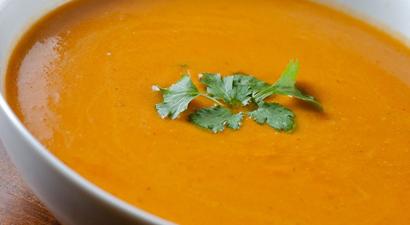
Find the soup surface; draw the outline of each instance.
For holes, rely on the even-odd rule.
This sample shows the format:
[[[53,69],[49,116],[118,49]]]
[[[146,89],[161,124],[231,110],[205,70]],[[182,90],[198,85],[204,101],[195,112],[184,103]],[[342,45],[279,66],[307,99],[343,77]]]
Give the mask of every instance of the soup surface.
[[[348,16],[306,1],[254,0],[209,0],[205,1],[173,0],[166,1],[156,0],[87,0],[71,3],[52,13],[36,24],[19,43],[10,62],[7,78],[7,99],[27,128],[62,161],[92,182],[129,203],[177,223],[186,224],[201,224],[356,225],[410,225],[410,50],[397,41],[369,26]],[[198,72],[219,72],[223,74],[242,71],[269,82],[275,81],[290,58],[299,58],[301,65],[299,86],[319,99],[326,110],[322,113],[298,101],[285,98],[276,99],[296,112],[298,126],[293,134],[279,133],[246,119],[240,131],[227,130],[217,135],[198,128],[187,122],[185,117],[174,121],[160,119],[153,106],[161,100],[160,94],[150,91],[153,84],[168,86],[180,78],[182,64],[187,64],[196,83]],[[195,101],[193,105],[211,105],[208,101]]]

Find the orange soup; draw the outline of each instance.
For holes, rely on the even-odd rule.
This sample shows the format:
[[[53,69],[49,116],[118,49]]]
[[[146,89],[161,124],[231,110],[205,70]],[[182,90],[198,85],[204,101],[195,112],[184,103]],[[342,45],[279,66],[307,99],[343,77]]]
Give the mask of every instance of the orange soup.
[[[67,165],[98,186],[135,206],[179,224],[193,224],[360,225],[409,225],[410,219],[410,52],[407,47],[384,33],[362,22],[328,8],[306,1],[254,0],[214,0],[200,1],[178,0],[85,0],[72,2],[48,15],[32,27],[18,44],[9,64],[6,87],[8,101],[20,119],[39,141]],[[297,100],[284,97],[272,98],[295,111],[297,126],[293,133],[277,132],[268,126],[255,123],[246,116],[239,131],[228,129],[217,135],[188,123],[186,114],[177,120],[161,119],[154,106],[163,99],[150,89],[154,83],[166,88],[181,77],[181,65],[188,65],[193,81],[201,88],[197,76],[200,72],[218,72],[225,75],[242,70],[272,84],[277,79],[291,58],[299,59],[301,67],[297,83],[302,89],[318,98],[324,107],[323,113]],[[210,101],[197,99],[191,103],[195,106],[213,105]]]

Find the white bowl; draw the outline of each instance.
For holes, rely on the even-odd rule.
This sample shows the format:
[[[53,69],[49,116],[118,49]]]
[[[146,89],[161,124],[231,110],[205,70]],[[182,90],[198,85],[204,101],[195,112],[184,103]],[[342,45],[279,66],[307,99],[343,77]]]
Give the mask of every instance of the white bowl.
[[[57,218],[62,223],[68,225],[95,225],[114,224],[118,225],[137,224],[171,224],[165,220],[128,204],[120,200],[94,185],[66,166],[39,143],[26,129],[12,111],[4,99],[3,95],[0,95],[0,136],[11,158],[24,178],[34,192]],[[50,11],[69,1],[70,0],[0,0],[0,82],[1,94],[5,92],[4,83],[5,73],[9,57],[18,40],[34,22]],[[398,37],[408,44],[410,39],[410,0],[317,0],[317,2],[323,3],[365,19]]]

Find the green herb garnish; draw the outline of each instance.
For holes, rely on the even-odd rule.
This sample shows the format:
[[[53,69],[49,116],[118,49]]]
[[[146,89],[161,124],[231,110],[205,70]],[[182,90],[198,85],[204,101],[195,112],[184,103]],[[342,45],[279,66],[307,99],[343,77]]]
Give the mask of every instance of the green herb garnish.
[[[200,92],[194,84],[188,74],[184,74],[180,80],[168,88],[161,88],[157,86],[153,86],[153,90],[160,91],[163,97],[163,102],[156,104],[156,110],[162,118],[167,118],[175,119],[188,108],[189,103],[196,98],[200,96],[205,97],[213,101],[217,105],[209,108],[202,108],[194,112],[189,116],[189,120],[194,124],[200,127],[210,130],[215,133],[221,132],[227,127],[235,130],[239,129],[243,120],[244,112],[232,113],[234,108],[236,112],[239,107],[255,108],[254,110],[246,112],[248,116],[259,124],[266,124],[278,131],[291,132],[295,126],[295,116],[292,111],[277,103],[264,102],[269,97],[275,95],[284,95],[298,99],[312,104],[322,109],[321,104],[312,96],[305,94],[296,87],[296,78],[299,71],[299,62],[296,60],[291,60],[277,82],[271,85],[250,75],[240,73],[236,73],[229,76],[223,77],[219,74],[209,73],[204,73],[200,75],[200,82],[206,86],[206,93]]]
[[[290,110],[279,104],[275,103],[261,103],[257,109],[253,111],[248,113],[249,116],[259,124],[267,124],[271,127],[279,131],[292,131],[295,125],[295,117],[294,113]]]
[[[176,119],[179,115],[181,113],[187,109],[190,102],[195,98],[201,94],[193,83],[189,75],[183,75],[179,81],[168,88],[161,88],[157,86],[153,86],[153,90],[157,90],[161,92],[163,96],[163,102],[156,104],[156,109],[162,118],[170,117],[172,119]]]
[[[232,129],[236,130],[240,128],[243,117],[243,113],[241,112],[237,114],[233,114],[230,110],[224,107],[220,106],[213,106],[215,107],[200,109],[190,115],[190,121],[195,124],[203,128],[210,129],[215,133],[223,131],[226,126]]]
[[[207,86],[207,94],[219,100],[223,100],[227,104],[231,106],[245,106],[249,104],[251,100],[253,88],[252,87],[256,80],[254,77],[248,75],[240,74],[236,74],[222,78],[220,74],[202,73],[200,79],[201,83]]]
[[[256,92],[253,97],[257,103],[272,95],[286,95],[292,97],[311,103],[315,105],[321,109],[322,107],[320,103],[312,96],[302,93],[296,86],[296,80],[300,67],[298,60],[291,60],[284,71],[279,79],[275,84],[263,87]]]

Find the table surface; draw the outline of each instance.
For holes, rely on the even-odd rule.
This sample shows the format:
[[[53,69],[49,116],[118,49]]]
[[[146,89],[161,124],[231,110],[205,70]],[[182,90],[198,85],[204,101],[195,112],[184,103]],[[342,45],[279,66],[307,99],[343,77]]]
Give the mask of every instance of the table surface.
[[[47,210],[31,192],[18,174],[14,166],[7,155],[3,146],[0,141],[0,225],[60,225],[57,221]]]

